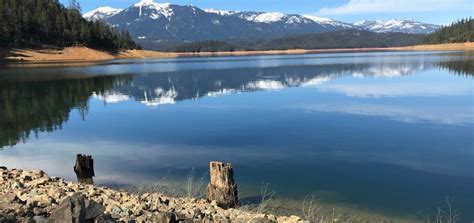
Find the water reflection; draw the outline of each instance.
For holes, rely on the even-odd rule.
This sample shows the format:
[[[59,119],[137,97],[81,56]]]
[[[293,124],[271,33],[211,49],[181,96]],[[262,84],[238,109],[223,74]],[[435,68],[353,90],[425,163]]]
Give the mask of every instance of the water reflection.
[[[131,80],[129,76],[105,76],[98,77],[75,79],[63,79],[43,81],[10,81],[0,82],[0,120],[0,148],[6,146],[12,146],[22,141],[25,142],[28,138],[31,132],[38,134],[38,132],[52,132],[61,128],[63,123],[67,122],[72,109],[76,109],[84,116],[87,112],[89,97],[95,93],[102,94],[108,90],[118,86],[127,84]]]
[[[415,71],[424,69],[424,64],[396,64],[378,65],[368,64],[349,64],[343,65],[337,64],[333,64],[314,66],[291,66],[272,68],[256,68],[213,70],[183,71],[138,75],[134,76],[132,83],[126,86],[116,88],[112,91],[106,92],[95,97],[106,102],[115,102],[132,99],[131,98],[149,106],[158,106],[164,104],[173,104],[179,101],[192,99],[192,101],[205,96],[215,97],[220,95],[267,90],[276,90],[291,87],[316,85],[344,76],[367,77],[392,77],[408,75]]]
[[[202,97],[214,97],[237,93],[270,90],[277,90],[289,87],[306,86],[314,86],[323,91],[338,92],[353,97],[385,97],[465,95],[472,91],[472,85],[468,83],[449,83],[413,82],[395,81],[335,83],[326,83],[332,80],[348,76],[357,78],[380,77],[392,78],[406,76],[437,66],[464,75],[473,75],[473,67],[471,57],[462,54],[452,57],[448,60],[411,56],[413,60],[405,60],[401,57],[384,59],[376,58],[375,61],[362,63],[360,57],[345,63],[323,64],[281,66],[275,67],[275,61],[260,67],[224,69],[189,70],[128,75],[119,75],[111,73],[104,75],[88,75],[71,68],[71,74],[38,71],[41,75],[36,75],[30,71],[10,75],[6,74],[0,75],[0,91],[2,96],[0,106],[0,126],[2,130],[0,136],[0,147],[11,146],[28,139],[30,132],[51,132],[61,128],[62,124],[67,121],[71,110],[76,109],[85,116],[87,112],[88,102],[91,97],[109,104],[132,100],[138,101],[147,106],[154,107],[184,100],[196,100]],[[345,111],[354,114],[360,114],[405,117],[406,122],[426,113],[421,111],[409,111],[401,107],[357,103],[348,105],[332,104],[304,105],[305,109],[330,112]],[[472,123],[472,114],[459,112],[455,116],[444,119],[438,115],[422,117],[425,120],[438,120],[442,123]],[[104,70],[116,72],[116,68]],[[355,60],[360,63],[350,63]]]
[[[92,154],[96,162],[97,182],[131,183],[159,179],[161,174],[173,171],[173,176],[184,176],[192,167],[199,173],[205,171],[210,160],[230,161],[235,164],[237,180],[245,193],[253,195],[262,181],[270,182],[281,197],[300,198],[312,193],[332,194],[328,200],[342,200],[365,208],[415,214],[421,208],[429,208],[437,205],[446,195],[455,196],[457,207],[467,213],[472,203],[474,176],[472,172],[474,160],[472,78],[466,75],[472,70],[471,56],[443,53],[387,53],[383,54],[356,54],[356,58],[345,54],[263,57],[178,59],[138,62],[120,61],[90,67],[23,70],[0,70],[0,146],[15,145],[11,148],[0,152],[0,162],[4,165],[22,168],[41,168],[53,175],[75,179],[70,167],[77,153]],[[37,132],[38,139],[28,138],[30,132]]]
[[[445,61],[439,62],[439,66],[443,68],[445,68],[454,73],[460,75],[470,76],[474,76],[474,70],[473,61],[464,58],[462,59]]]

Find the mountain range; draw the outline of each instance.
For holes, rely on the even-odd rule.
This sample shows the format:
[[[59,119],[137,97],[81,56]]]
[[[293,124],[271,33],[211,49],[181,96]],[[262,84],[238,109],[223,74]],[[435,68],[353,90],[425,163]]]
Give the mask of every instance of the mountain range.
[[[352,23],[347,23],[331,19],[308,15],[288,14],[276,12],[229,11],[210,9],[203,9],[190,5],[179,5],[167,3],[158,3],[153,0],[142,0],[125,9],[118,9],[110,7],[101,7],[83,14],[84,18],[91,20],[100,20],[115,28],[129,31],[136,41],[146,48],[150,46],[176,44],[207,40],[236,41],[248,41],[265,40],[295,35],[310,34],[353,29],[364,30],[381,33],[397,32],[415,34],[427,34],[435,31],[441,26],[409,20],[387,20],[363,21]]]

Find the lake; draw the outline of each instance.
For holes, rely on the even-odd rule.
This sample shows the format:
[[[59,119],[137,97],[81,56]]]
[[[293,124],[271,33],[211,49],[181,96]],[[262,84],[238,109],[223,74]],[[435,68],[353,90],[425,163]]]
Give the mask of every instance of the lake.
[[[452,197],[456,208],[461,211],[463,219],[474,219],[474,54],[457,52],[371,52],[367,53],[336,53],[274,56],[212,57],[164,59],[120,60],[85,66],[67,67],[6,67],[0,69],[0,164],[10,168],[41,169],[54,176],[76,180],[72,167],[77,153],[90,154],[95,158],[96,183],[120,186],[158,182],[166,177],[169,181],[183,182],[191,169],[198,177],[206,173],[210,160],[232,162],[241,197],[258,196],[262,182],[269,183],[277,198],[298,202],[310,195],[315,195],[324,203],[393,216],[417,217],[420,212],[427,213],[444,204],[445,197]]]

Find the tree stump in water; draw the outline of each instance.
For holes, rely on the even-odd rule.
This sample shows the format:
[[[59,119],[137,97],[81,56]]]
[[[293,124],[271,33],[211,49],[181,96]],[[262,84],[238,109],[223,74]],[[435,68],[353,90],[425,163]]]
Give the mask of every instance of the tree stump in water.
[[[216,201],[218,205],[223,208],[234,208],[238,201],[238,197],[237,186],[235,183],[233,176],[233,169],[230,163],[225,164],[221,162],[210,162],[210,182],[207,189],[208,191],[208,199],[212,201]]]
[[[93,184],[93,177],[95,176],[92,156],[88,155],[85,155],[77,154],[76,158],[76,162],[74,167],[74,171],[78,180],[78,182],[83,183],[89,184]]]

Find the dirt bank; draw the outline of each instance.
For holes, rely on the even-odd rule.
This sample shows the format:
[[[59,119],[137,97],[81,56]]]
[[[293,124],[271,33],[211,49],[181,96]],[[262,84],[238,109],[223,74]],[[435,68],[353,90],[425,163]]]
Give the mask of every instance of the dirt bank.
[[[435,45],[421,45],[404,47],[382,48],[358,48],[336,49],[322,49],[308,50],[300,49],[282,50],[260,51],[245,51],[223,52],[178,53],[172,53],[143,50],[130,50],[114,53],[92,49],[85,47],[70,47],[58,49],[0,49],[0,60],[11,62],[34,63],[52,63],[91,62],[104,61],[118,59],[131,59],[154,58],[192,57],[195,56],[233,56],[256,55],[276,55],[299,54],[319,53],[340,52],[363,52],[386,51],[440,51],[459,50],[470,51],[474,50],[474,42],[466,43],[441,44]]]
[[[246,51],[224,52],[211,52],[189,53],[175,53],[179,56],[231,56],[254,55],[274,55],[297,54],[322,53],[345,52],[364,52],[387,51],[437,51],[437,50],[441,51],[460,50],[470,51],[474,50],[474,42],[469,42],[467,43],[439,44],[435,45],[420,45],[404,47],[378,48],[354,48],[332,49],[321,49],[307,50],[301,49],[281,50],[259,51]]]
[[[459,51],[473,51],[474,49],[474,42],[468,42],[464,43],[460,43],[442,44],[425,45],[421,45],[402,47],[394,48],[390,48],[388,49],[399,50],[403,50],[424,51],[452,51],[450,50]]]
[[[65,47],[67,48],[49,49],[2,49],[0,54],[5,61],[13,62],[36,63],[46,63],[69,62],[85,62],[104,61],[118,59],[150,58],[165,58],[176,57],[176,54],[172,53],[164,53],[155,51],[139,50],[128,50],[115,53],[97,50],[85,47]]]

